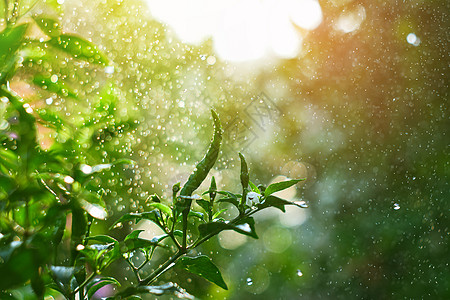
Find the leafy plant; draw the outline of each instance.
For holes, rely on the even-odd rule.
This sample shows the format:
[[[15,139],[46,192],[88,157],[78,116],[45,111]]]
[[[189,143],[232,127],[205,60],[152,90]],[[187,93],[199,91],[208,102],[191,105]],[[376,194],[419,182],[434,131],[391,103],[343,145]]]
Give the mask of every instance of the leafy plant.
[[[285,205],[295,205],[301,207],[306,207],[303,202],[291,202],[277,197],[272,194],[297,184],[301,179],[271,184],[262,191],[249,180],[248,168],[244,156],[240,153],[241,163],[241,175],[242,193],[238,194],[228,191],[218,191],[215,180],[212,176],[210,188],[201,195],[191,195],[205,179],[216,161],[219,151],[222,132],[220,121],[216,113],[212,111],[214,123],[214,135],[208,151],[204,157],[197,165],[194,171],[181,189],[179,184],[174,185],[172,201],[165,201],[156,195],[149,197],[149,211],[125,214],[112,225],[111,229],[127,222],[133,222],[138,223],[143,220],[151,221],[164,231],[163,235],[155,237],[150,241],[139,238],[139,234],[144,230],[136,230],[132,232],[124,239],[122,248],[118,242],[104,238],[104,247],[111,245],[108,252],[113,253],[116,247],[120,247],[122,253],[135,274],[137,285],[118,293],[115,297],[121,299],[140,293],[151,293],[156,288],[160,292],[164,290],[163,286],[148,286],[153,283],[164,273],[173,267],[177,267],[200,276],[224,289],[228,288],[218,268],[207,255],[192,256],[188,253],[224,230],[232,230],[244,235],[254,238],[258,238],[255,228],[255,222],[252,215],[269,207],[275,207],[285,212]],[[142,276],[141,270],[151,262],[153,253],[158,247],[168,251],[175,248],[171,255],[148,276]],[[217,205],[222,202],[228,202],[235,206],[238,212],[234,218],[227,220],[220,216],[223,211]],[[138,266],[133,261],[133,252],[141,251],[145,257],[145,261]],[[180,298],[189,298],[184,291],[177,290]],[[85,253],[90,260],[99,253]],[[201,210],[197,211],[192,206],[193,201],[197,203]],[[249,202],[249,196],[258,198]],[[194,237],[189,242],[188,236]],[[114,253],[109,257],[117,257]],[[168,292],[175,291],[171,288]],[[171,283],[171,287],[177,286]],[[216,197],[221,194],[221,198]]]
[[[172,200],[164,199],[156,195],[149,197],[146,211],[125,214],[114,223],[110,230],[123,223],[147,220],[157,225],[165,233],[149,240],[138,237],[143,230],[134,230],[123,239],[117,239],[109,235],[91,235],[92,221],[107,219],[108,211],[104,198],[104,190],[97,180],[101,173],[119,165],[132,165],[133,161],[122,159],[100,162],[96,142],[106,129],[121,125],[114,122],[115,87],[105,81],[92,111],[82,119],[69,123],[55,110],[40,107],[33,102],[41,99],[24,99],[11,89],[10,82],[26,65],[39,61],[39,66],[31,69],[31,78],[24,76],[30,83],[42,88],[43,92],[63,98],[78,100],[84,97],[83,87],[74,88],[68,76],[61,76],[75,66],[69,63],[66,70],[58,68],[59,60],[69,57],[71,62],[82,61],[92,68],[101,67],[109,64],[108,58],[92,43],[76,35],[64,33],[57,20],[46,16],[25,17],[28,11],[21,13],[18,1],[11,3],[5,1],[6,26],[0,34],[0,97],[1,101],[0,164],[0,299],[13,299],[31,297],[42,299],[47,295],[59,295],[67,299],[93,299],[96,292],[106,285],[122,286],[116,278],[102,275],[114,261],[125,259],[136,276],[137,284],[121,289],[113,298],[118,299],[134,298],[141,294],[171,294],[180,298],[194,298],[175,283],[155,284],[160,276],[175,266],[202,277],[224,289],[228,288],[217,266],[205,255],[191,255],[193,250],[224,230],[231,230],[258,239],[252,215],[271,206],[284,211],[286,205],[305,206],[301,203],[290,202],[272,195],[276,192],[294,185],[301,180],[292,180],[270,185],[266,188],[257,187],[250,181],[246,159],[240,153],[242,193],[218,190],[213,176],[209,189],[200,196],[193,194],[206,178],[218,158],[222,137],[222,128],[218,115],[213,111],[214,132],[210,147],[185,184],[174,184]],[[152,263],[155,250],[167,252],[166,259],[147,276],[145,271]],[[39,141],[41,125],[53,131],[53,141],[44,148]],[[223,216],[225,210],[219,207],[220,202],[236,206],[237,215],[227,221]],[[36,39],[26,34],[32,26],[38,27],[47,38]],[[145,261],[138,265],[132,258],[141,252]]]

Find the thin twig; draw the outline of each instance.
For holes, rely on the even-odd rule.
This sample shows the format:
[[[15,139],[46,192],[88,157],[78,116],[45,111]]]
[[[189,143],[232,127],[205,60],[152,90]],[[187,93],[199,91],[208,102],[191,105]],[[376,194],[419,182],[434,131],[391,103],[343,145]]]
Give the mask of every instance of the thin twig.
[[[186,250],[180,249],[171,257],[163,264],[158,267],[154,272],[140,282],[139,285],[145,285],[149,284],[155,280],[163,273],[171,267],[179,258],[185,254],[186,254]]]
[[[141,280],[138,271],[139,273],[139,269],[135,267],[133,263],[132,263],[130,259],[127,258],[125,261],[129,264],[138,282],[138,284]]]
[[[76,287],[74,291],[73,290],[73,294],[75,294],[79,291],[84,288],[85,285],[91,281],[96,274],[95,272],[92,272],[89,276],[83,283]]]

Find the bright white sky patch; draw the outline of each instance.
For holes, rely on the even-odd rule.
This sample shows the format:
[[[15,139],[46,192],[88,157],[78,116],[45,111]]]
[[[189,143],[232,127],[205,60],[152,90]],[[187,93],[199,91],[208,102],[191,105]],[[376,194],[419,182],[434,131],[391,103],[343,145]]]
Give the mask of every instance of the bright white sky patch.
[[[232,0],[228,1],[218,0],[146,0],[153,16],[171,27],[181,40],[187,43],[198,44],[212,36],[215,50],[222,59],[238,62],[258,59],[271,54],[281,58],[295,58],[301,49],[303,37],[295,26],[308,30],[314,30],[322,21],[322,10],[317,0]]]

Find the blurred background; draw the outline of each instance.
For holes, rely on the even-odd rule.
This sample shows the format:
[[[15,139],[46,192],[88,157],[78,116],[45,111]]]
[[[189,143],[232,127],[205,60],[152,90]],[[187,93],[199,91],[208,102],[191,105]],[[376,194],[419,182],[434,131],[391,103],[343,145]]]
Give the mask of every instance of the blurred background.
[[[222,271],[230,289],[226,291],[197,277],[176,270],[168,272],[162,280],[175,280],[190,293],[201,299],[450,299],[449,142],[448,84],[449,80],[449,1],[255,0],[237,1],[125,0],[82,1],[58,0],[62,7],[59,17],[66,32],[77,33],[97,44],[113,62],[111,66],[84,74],[82,65],[75,71],[82,79],[86,102],[69,102],[59,97],[45,103],[58,107],[70,119],[76,119],[81,111],[90,109],[89,99],[107,78],[117,90],[116,117],[125,125],[104,132],[98,150],[107,161],[109,155],[126,156],[137,161],[138,166],[125,172],[126,176],[105,176],[112,222],[125,212],[141,210],[148,195],[155,193],[168,197],[175,182],[184,182],[207,147],[212,131],[209,109],[215,107],[224,126],[224,148],[213,172],[220,189],[240,191],[238,151],[247,157],[253,182],[265,184],[285,178],[308,178],[285,192],[284,199],[307,201],[309,209],[291,208],[284,214],[274,209],[256,216],[258,240],[248,239],[232,232],[224,232],[198,250],[210,255]],[[131,277],[125,266],[115,263],[110,270],[125,278]],[[106,225],[96,224],[95,231],[105,231]],[[147,237],[151,239],[154,229],[148,228]]]

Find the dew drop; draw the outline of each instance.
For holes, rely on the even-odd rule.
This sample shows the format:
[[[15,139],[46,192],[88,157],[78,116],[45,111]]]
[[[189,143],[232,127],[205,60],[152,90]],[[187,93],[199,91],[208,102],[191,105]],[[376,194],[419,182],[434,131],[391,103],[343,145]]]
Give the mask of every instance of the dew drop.
[[[74,183],[74,179],[70,176],[65,176],[64,178],[64,182],[68,184],[72,184]]]
[[[302,208],[308,208],[308,206],[306,202],[304,201],[295,201],[294,204]]]
[[[396,203],[394,203],[394,210],[399,210],[400,209],[400,205]]]
[[[303,274],[301,270],[297,270],[296,274],[298,274],[296,275],[300,277],[303,276]]]
[[[92,172],[92,167],[88,165],[84,164],[80,166],[81,171],[85,174],[91,174]]]
[[[122,228],[123,226],[124,225],[120,222],[116,224],[116,226],[115,224],[113,228],[115,229],[118,228]]]

